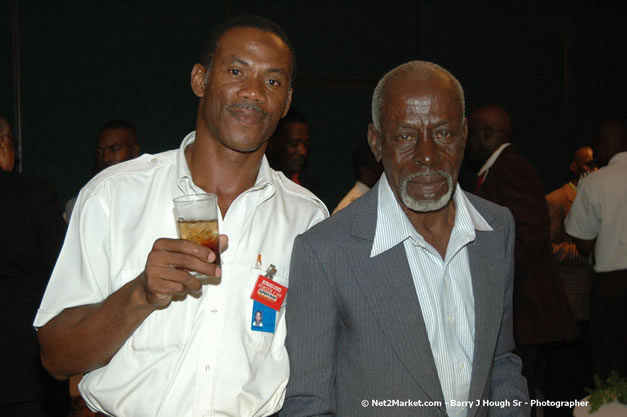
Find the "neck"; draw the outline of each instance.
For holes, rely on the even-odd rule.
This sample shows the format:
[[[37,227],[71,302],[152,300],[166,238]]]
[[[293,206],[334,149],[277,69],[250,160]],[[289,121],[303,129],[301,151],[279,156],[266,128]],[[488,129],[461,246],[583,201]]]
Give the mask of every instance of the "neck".
[[[410,210],[401,203],[401,207],[418,233],[430,244],[436,249],[443,259],[445,258],[448,242],[454,225],[456,208],[452,198],[445,207],[437,211],[421,213]]]
[[[225,147],[217,141],[197,133],[195,141],[185,149],[185,155],[194,183],[204,191],[216,194],[218,198],[218,202],[222,215],[225,216],[232,202],[242,193],[254,185],[259,171],[265,146],[251,153],[238,152]]]

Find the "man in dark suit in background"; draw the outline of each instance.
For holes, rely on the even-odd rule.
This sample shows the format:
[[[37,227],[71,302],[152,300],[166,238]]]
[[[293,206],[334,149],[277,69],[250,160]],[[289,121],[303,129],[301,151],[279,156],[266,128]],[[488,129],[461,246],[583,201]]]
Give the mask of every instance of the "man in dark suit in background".
[[[36,332],[32,329],[32,322],[64,239],[65,227],[54,187],[42,179],[12,172],[14,165],[15,147],[10,125],[4,117],[0,116],[0,279],[3,295],[0,304],[0,322],[4,337],[0,346],[0,357],[2,361],[2,388],[0,392],[0,417],[66,417],[69,403],[68,385],[54,380],[44,370],[41,364]]]
[[[519,358],[513,354],[512,307],[514,223],[508,210],[463,192],[457,185],[467,134],[462,85],[447,71],[431,62],[415,61],[396,67],[380,80],[373,95],[373,121],[368,130],[369,146],[385,168],[380,180],[366,195],[296,239],[292,256],[287,313],[287,345],[292,371],[281,416],[469,416],[528,416],[528,396]]]
[[[531,397],[534,397],[536,384],[535,377],[539,352],[542,345],[576,338],[578,331],[553,259],[549,232],[550,224],[543,188],[535,170],[527,160],[519,154],[511,144],[511,118],[505,110],[496,106],[485,106],[474,111],[469,118],[469,130],[467,152],[470,159],[484,166],[479,170],[476,195],[511,209],[516,225],[515,254],[514,319],[514,334],[517,347],[516,353],[523,359],[523,373],[527,379]]]

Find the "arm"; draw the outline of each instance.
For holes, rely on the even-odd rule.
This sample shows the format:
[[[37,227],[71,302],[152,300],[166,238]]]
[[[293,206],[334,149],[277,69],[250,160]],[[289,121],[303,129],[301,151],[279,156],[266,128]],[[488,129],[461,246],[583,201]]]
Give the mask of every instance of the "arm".
[[[176,239],[158,239],[150,252],[144,272],[99,303],[75,307],[66,309],[39,329],[38,335],[41,347],[41,359],[46,370],[57,379],[65,379],[72,375],[81,374],[106,365],[118,350],[148,315],[157,308],[166,308],[173,296],[198,292],[201,288],[200,281],[185,271],[184,269],[196,271],[213,276],[220,276],[220,268],[211,263],[215,258],[215,254],[207,248],[188,241]],[[226,247],[226,236],[221,236],[221,247]]]
[[[514,256],[516,272],[521,274],[520,277],[524,277],[531,265],[537,264],[537,257],[546,255],[546,251],[550,250],[549,246],[549,221],[548,210],[542,186],[533,167],[525,160],[515,155],[507,155],[506,159],[504,153],[497,161],[490,172],[482,189],[486,191],[485,197],[489,200],[509,208],[515,220],[516,231]],[[490,181],[492,174],[498,179]]]
[[[576,238],[572,237],[573,240],[579,253],[583,255],[589,255],[593,253],[594,247],[596,240],[597,239],[591,239],[589,240]]]
[[[585,255],[591,254],[594,249],[595,242],[601,227],[600,215],[601,209],[599,204],[595,203],[596,199],[590,196],[591,191],[588,178],[584,178],[580,183],[577,195],[565,222],[565,228],[566,232],[574,241],[578,251]]]
[[[575,245],[566,234],[564,228],[564,222],[567,212],[565,197],[563,193],[559,189],[545,196],[548,209],[550,224],[550,234],[553,256],[557,264],[570,264],[587,262],[587,259],[582,259],[582,255],[578,252]]]
[[[490,400],[496,401],[509,400],[512,406],[503,408],[495,407],[489,407],[488,415],[496,417],[515,416],[530,416],[530,407],[524,403],[529,401],[529,396],[526,381],[521,373],[522,363],[519,357],[512,353],[515,346],[513,334],[512,298],[513,294],[513,281],[514,271],[513,266],[514,238],[515,232],[513,219],[509,216],[506,229],[506,241],[505,251],[506,267],[503,303],[503,314],[495,351],[490,390]],[[513,406],[514,400],[521,401],[520,405]]]
[[[331,285],[327,279],[329,273],[324,270],[325,265],[316,255],[316,251],[299,236],[295,239],[290,270],[290,286],[286,313],[287,327],[287,339],[286,344],[290,359],[290,379],[288,383],[285,402],[280,415],[285,417],[335,415],[335,351],[337,347],[337,329],[338,313]]]
[[[41,201],[34,210],[36,211],[33,215],[37,234],[37,238],[41,248],[42,258],[44,264],[48,275],[52,272],[53,268],[62,246],[66,231],[67,226],[59,210],[59,203],[54,185],[46,183],[39,194]]]

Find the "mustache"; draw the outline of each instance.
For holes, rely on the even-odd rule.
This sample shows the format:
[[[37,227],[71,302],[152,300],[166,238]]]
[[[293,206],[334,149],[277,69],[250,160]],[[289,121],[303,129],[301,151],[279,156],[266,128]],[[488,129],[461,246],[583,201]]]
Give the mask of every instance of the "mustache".
[[[229,111],[233,109],[240,110],[250,111],[258,113],[262,115],[263,120],[268,120],[272,117],[260,107],[249,102],[239,102],[241,103],[236,103],[228,105],[227,108]]]
[[[422,177],[432,176],[435,175],[439,175],[443,177],[448,180],[448,179],[453,177],[452,176],[449,172],[443,170],[439,170],[427,169],[422,171],[413,173],[404,178],[404,181],[408,182],[415,178]]]

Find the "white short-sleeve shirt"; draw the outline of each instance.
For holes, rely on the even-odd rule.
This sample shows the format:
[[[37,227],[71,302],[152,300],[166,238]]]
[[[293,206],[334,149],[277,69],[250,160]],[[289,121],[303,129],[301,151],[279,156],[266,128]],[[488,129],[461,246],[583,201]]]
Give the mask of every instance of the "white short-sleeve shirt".
[[[573,237],[586,240],[596,239],[595,250],[595,271],[602,272],[627,269],[627,152],[622,152],[615,155],[606,166],[580,180],[576,197],[565,223],[566,232]]]
[[[220,232],[229,236],[229,246],[222,254],[222,277],[219,282],[203,285],[201,296],[172,301],[167,308],[152,312],[115,355],[108,364],[85,375],[79,387],[90,408],[116,416],[150,417],[243,416],[268,416],[280,410],[289,374],[288,356],[284,345],[286,330],[284,316],[285,304],[277,314],[276,331],[272,333],[251,331],[253,301],[250,297],[256,278],[271,264],[277,267],[276,281],[287,286],[290,257],[295,236],[327,217],[328,212],[324,204],[311,193],[271,169],[264,157],[254,186],[236,198],[224,219],[220,219]],[[195,138],[193,131],[184,140],[179,149],[153,155],[145,155],[107,169],[90,181],[80,193],[62,250],[34,323],[34,327],[41,327],[65,308],[100,302],[142,272],[154,241],[162,237],[177,238],[172,202],[174,197],[200,190],[193,184],[183,151]],[[262,270],[256,268],[257,256],[261,254]]]

